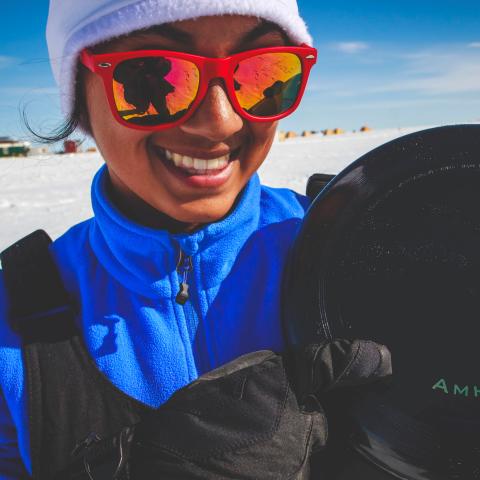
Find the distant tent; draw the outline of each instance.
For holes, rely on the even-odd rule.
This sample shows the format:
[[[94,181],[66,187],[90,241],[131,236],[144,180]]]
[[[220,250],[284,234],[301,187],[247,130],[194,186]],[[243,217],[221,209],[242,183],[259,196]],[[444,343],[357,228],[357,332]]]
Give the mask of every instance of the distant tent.
[[[337,128],[333,129],[326,129],[321,132],[326,136],[342,134],[346,132],[342,129],[340,128]]]
[[[315,132],[314,131],[310,131],[306,130],[304,131],[303,131],[301,136],[304,137],[309,137],[315,134]]]

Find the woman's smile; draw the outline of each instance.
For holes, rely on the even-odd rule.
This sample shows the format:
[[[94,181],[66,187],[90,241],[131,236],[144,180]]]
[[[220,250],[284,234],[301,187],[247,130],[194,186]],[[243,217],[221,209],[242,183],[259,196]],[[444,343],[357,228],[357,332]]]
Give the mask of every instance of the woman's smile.
[[[152,146],[153,151],[159,160],[165,167],[167,172],[190,187],[195,188],[211,188],[219,187],[227,182],[235,168],[240,168],[234,164],[240,162],[241,147],[223,153],[219,152],[196,152],[189,155],[158,146]]]

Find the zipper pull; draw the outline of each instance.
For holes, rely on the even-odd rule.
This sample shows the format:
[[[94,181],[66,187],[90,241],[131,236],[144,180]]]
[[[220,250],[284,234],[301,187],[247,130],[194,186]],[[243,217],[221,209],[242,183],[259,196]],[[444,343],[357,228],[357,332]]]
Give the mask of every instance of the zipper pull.
[[[180,289],[176,297],[176,302],[181,305],[184,305],[187,301],[189,297],[188,290],[189,287],[187,283],[183,282],[180,285]]]
[[[189,286],[187,282],[188,277],[188,273],[193,270],[192,260],[190,256],[185,256],[181,249],[176,269],[178,273],[182,276],[182,280],[180,283],[180,289],[176,297],[176,302],[181,305],[185,304],[189,298],[189,294],[188,292]]]

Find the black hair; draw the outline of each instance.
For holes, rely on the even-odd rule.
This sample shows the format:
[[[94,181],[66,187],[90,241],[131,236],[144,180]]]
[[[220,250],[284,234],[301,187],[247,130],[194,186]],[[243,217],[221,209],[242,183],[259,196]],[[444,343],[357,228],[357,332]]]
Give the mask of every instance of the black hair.
[[[21,110],[21,114],[23,122],[26,128],[33,137],[36,142],[49,144],[53,144],[67,139],[75,132],[79,129],[86,133],[91,133],[90,125],[86,100],[84,76],[85,77],[84,67],[80,65],[77,72],[75,85],[73,109],[68,118],[49,134],[39,133],[30,123],[28,119],[27,106],[24,105]]]

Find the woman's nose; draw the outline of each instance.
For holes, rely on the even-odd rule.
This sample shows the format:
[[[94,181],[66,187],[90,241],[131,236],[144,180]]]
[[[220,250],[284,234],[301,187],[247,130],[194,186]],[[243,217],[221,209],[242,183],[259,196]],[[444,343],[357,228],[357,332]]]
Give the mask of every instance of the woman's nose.
[[[179,126],[184,132],[193,135],[205,137],[214,142],[220,142],[232,136],[243,128],[243,120],[233,108],[221,82],[213,81],[209,87],[205,97],[196,111],[189,120]]]

